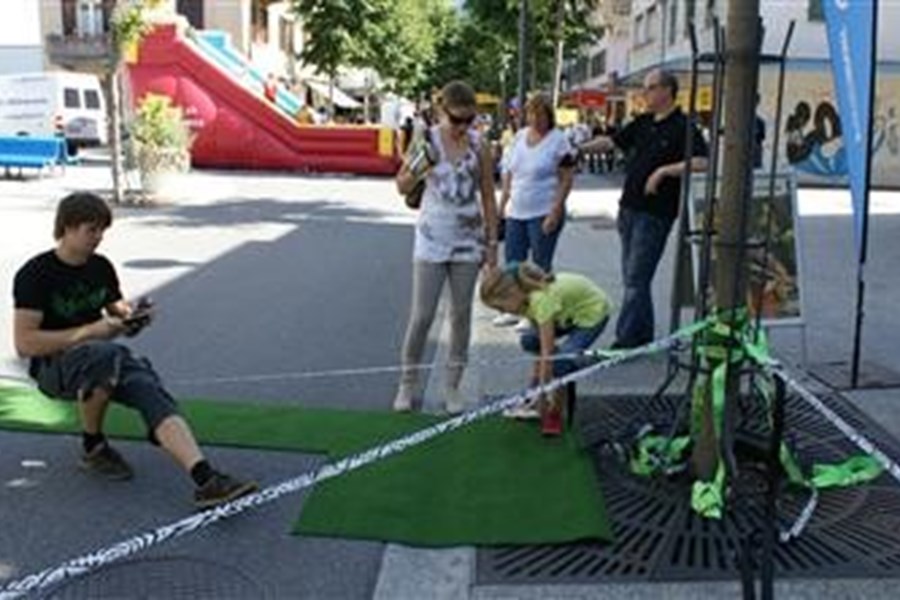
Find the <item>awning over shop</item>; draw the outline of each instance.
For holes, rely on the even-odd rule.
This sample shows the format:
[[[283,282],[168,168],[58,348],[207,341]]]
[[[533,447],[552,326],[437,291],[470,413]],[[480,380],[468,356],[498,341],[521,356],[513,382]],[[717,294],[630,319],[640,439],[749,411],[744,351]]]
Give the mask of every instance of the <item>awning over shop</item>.
[[[606,94],[600,90],[584,89],[579,89],[568,92],[564,94],[562,104],[576,108],[601,108],[605,106],[606,102]]]
[[[336,86],[333,86],[333,98],[334,104],[338,107],[348,109],[354,109],[359,108],[363,105]],[[331,89],[329,85],[310,80],[307,80],[303,83],[308,86],[325,100],[331,98]]]
[[[496,105],[500,103],[500,98],[497,96],[489,93],[479,92],[476,95],[476,104],[480,106],[489,105]]]

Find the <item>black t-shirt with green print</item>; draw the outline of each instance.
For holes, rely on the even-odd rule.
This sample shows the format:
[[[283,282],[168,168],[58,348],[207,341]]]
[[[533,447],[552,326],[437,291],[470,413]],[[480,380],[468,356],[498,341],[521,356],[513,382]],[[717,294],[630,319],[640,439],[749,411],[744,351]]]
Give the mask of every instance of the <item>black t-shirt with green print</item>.
[[[61,330],[90,323],[99,319],[105,306],[122,298],[118,279],[112,264],[102,255],[92,255],[84,265],[75,266],[63,263],[52,250],[33,257],[17,272],[14,282],[14,308],[36,310],[44,313],[40,328],[44,330]]]

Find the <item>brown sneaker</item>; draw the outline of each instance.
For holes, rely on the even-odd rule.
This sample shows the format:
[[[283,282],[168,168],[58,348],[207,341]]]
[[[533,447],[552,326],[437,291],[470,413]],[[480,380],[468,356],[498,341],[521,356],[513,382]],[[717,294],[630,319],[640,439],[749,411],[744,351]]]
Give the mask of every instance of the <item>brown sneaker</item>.
[[[254,492],[258,489],[257,483],[251,481],[245,482],[237,480],[227,474],[215,472],[205,484],[197,488],[194,494],[194,504],[199,509],[208,509],[231,501]]]
[[[133,470],[120,454],[107,443],[104,442],[93,449],[90,453],[86,453],[82,455],[79,465],[83,470],[97,474],[109,480],[118,481],[130,480],[133,476]]]

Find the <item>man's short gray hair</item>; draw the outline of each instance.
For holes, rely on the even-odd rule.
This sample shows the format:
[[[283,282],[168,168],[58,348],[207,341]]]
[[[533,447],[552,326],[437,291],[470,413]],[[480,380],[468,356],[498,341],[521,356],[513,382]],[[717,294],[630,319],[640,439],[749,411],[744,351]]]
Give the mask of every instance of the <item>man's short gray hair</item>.
[[[677,96],[679,87],[678,78],[671,72],[661,68],[658,72],[659,74],[659,83],[661,86],[670,90],[671,96],[674,100]]]

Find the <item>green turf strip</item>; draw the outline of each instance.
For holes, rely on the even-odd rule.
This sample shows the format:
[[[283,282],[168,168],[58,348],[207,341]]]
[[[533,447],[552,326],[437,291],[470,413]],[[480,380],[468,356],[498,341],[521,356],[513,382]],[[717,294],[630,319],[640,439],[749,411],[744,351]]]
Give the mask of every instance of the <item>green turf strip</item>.
[[[542,439],[535,423],[520,423],[492,417],[437,438],[382,461],[318,485],[306,501],[293,532],[298,534],[371,539],[429,546],[553,543],[590,539],[609,541],[612,537],[602,499],[589,458],[579,450],[572,435],[556,439]],[[199,439],[203,444],[322,453],[336,458],[365,449],[437,422],[437,418],[416,414],[400,415],[388,412],[346,411],[187,399],[179,404]],[[78,433],[77,417],[72,403],[51,401],[30,388],[0,385],[0,428],[27,431]],[[136,413],[112,404],[105,429],[110,436],[141,439],[147,435]]]

